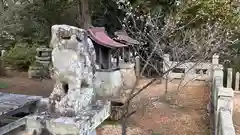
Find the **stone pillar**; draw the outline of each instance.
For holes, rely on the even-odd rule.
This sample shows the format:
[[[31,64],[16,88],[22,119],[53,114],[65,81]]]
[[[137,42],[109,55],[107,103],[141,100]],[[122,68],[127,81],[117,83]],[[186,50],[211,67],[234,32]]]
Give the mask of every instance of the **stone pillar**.
[[[190,64],[185,63],[186,66],[185,71],[185,76],[182,76],[186,78],[183,78],[185,83],[183,84],[191,82],[192,80],[196,79],[197,75],[196,74],[195,67],[196,65],[189,63]]]
[[[1,50],[1,57],[3,57],[5,55],[6,51],[7,50]]]
[[[220,87],[218,88],[217,101],[217,107],[215,109],[215,113],[214,111],[215,115],[214,114],[215,118],[215,135],[218,135],[219,130],[221,130],[221,124],[219,124],[219,117],[220,119],[219,115],[220,113],[218,112],[222,111],[224,112],[226,111],[230,112],[231,116],[232,117],[224,118],[225,119],[232,119],[233,107],[233,99],[232,99],[234,95],[234,93],[232,89],[233,88],[226,88]]]
[[[163,57],[163,73],[164,73],[170,69],[170,64],[169,66],[170,62],[170,58],[169,54],[164,54]],[[167,78],[166,79],[168,78],[166,77],[170,75],[170,71],[165,75],[163,75]]]
[[[235,90],[238,91],[239,89],[239,78],[240,80],[239,76],[239,72],[236,73],[235,84]]]
[[[164,61],[165,61],[169,62],[170,60],[170,55],[168,54],[164,54],[163,57]]]
[[[221,87],[223,87],[223,72],[222,68],[218,68],[220,67],[216,68],[213,70],[213,79],[212,83],[213,85],[211,87],[211,94],[212,98],[211,96],[213,108],[216,108],[217,100],[218,89],[216,88]]]
[[[169,70],[171,65],[170,64],[170,58],[169,54],[164,54],[163,57],[163,68],[162,66],[163,70],[162,68],[164,74],[163,79],[162,83],[163,81],[165,84],[165,92],[169,91],[168,90],[168,84],[171,79],[171,71],[167,71]],[[166,72],[168,73],[165,73]]]
[[[141,73],[140,68],[140,57],[138,56],[135,57],[135,61],[136,65],[135,63],[136,67],[136,75],[139,79],[140,75],[140,71]]]
[[[215,54],[212,56],[212,67],[213,68],[209,69],[208,76],[209,74],[210,81],[213,81],[214,77],[213,73],[216,68],[220,68],[218,67],[219,65],[219,56]]]
[[[6,50],[1,50],[1,62],[0,66],[2,66],[0,68],[1,72],[0,70],[0,75],[6,75],[5,71],[4,60],[3,58],[6,52]]]
[[[212,56],[212,64],[219,64],[219,55],[215,54]]]
[[[227,71],[227,88],[232,88],[232,68],[228,68]]]
[[[220,83],[221,81],[221,86],[223,86],[223,68],[221,67],[215,67],[213,70],[212,77],[213,75],[213,81],[211,82],[214,82],[215,78],[216,77],[220,77],[221,78]]]
[[[226,107],[227,108],[222,108],[219,112],[220,117],[219,121],[218,130],[219,128],[218,132],[218,135],[236,135],[236,133],[233,122],[232,115],[229,109]]]

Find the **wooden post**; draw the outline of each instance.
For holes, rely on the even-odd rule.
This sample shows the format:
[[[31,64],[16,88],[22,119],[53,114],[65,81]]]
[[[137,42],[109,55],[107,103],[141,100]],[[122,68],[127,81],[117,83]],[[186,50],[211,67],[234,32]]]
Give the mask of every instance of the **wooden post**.
[[[99,49],[99,63],[100,69],[102,69],[104,68],[103,65],[104,67],[103,62],[102,50],[100,46]]]
[[[0,0],[0,13],[1,15],[4,11],[4,1],[2,0]]]
[[[239,78],[240,80],[239,76],[239,72],[236,73],[235,86],[235,90],[238,91],[239,89]]]
[[[125,62],[125,50],[123,46],[122,50],[123,62]]]
[[[128,61],[130,64],[131,60],[131,54],[130,56],[131,52],[129,47],[128,49]]]
[[[116,63],[116,67],[119,68],[119,59],[120,55],[119,57],[119,51],[117,49],[117,58],[116,56],[117,62]]]
[[[112,50],[110,48],[108,51],[108,69],[111,69],[112,67],[112,60],[111,62],[112,58]]]

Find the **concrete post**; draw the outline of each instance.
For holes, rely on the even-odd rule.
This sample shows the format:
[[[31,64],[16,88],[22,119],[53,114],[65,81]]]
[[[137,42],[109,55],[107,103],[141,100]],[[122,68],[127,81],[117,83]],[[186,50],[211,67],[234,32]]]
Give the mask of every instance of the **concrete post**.
[[[170,62],[170,58],[169,54],[164,54],[163,57],[163,73],[164,73],[169,70],[170,66],[169,68],[170,64],[169,66]],[[167,73],[168,75],[165,75],[166,79],[169,74],[170,74],[170,72]]]
[[[217,126],[219,126],[218,130],[219,129],[218,135],[236,135],[236,133],[233,122],[232,117],[232,115],[230,111],[226,108],[222,109],[219,113],[220,117],[219,115],[220,119],[219,118],[220,123],[219,121],[220,124]]]
[[[227,71],[227,88],[232,88],[232,68],[228,68]]]
[[[138,56],[135,57],[135,63],[136,67],[135,71],[136,69],[136,75],[139,79],[140,75],[140,71],[141,73],[140,68],[140,57]]]
[[[3,57],[5,56],[6,50],[1,50],[1,62],[0,67],[1,65],[0,70],[0,75],[5,75],[5,69],[4,62],[4,58]]]
[[[217,66],[219,63],[219,56],[215,54],[212,56],[212,62],[211,69],[208,69],[209,81],[212,81],[212,83],[209,84],[212,84],[213,83],[214,79],[214,75],[213,74],[215,73],[213,73],[216,67],[219,67]]]
[[[218,96],[217,98],[218,92],[218,88],[222,87],[222,78],[218,76],[216,76],[214,81],[212,93],[212,100],[214,101],[213,104],[214,108],[216,108],[217,104],[217,100]]]
[[[214,82],[215,78],[216,77],[217,77],[221,78],[220,82],[221,82],[220,86],[223,86],[223,68],[219,67],[217,67],[213,69],[212,78],[213,79],[212,82]]]
[[[186,66],[185,71],[185,75],[184,82],[188,83],[188,82],[193,80],[196,79],[197,75],[196,74],[196,68],[194,66],[196,65],[189,63],[191,64],[185,63]]]
[[[239,78],[240,80],[239,76],[239,72],[237,72],[236,75],[235,86],[235,90],[238,91],[239,89]]]
[[[217,64],[215,65],[219,64],[219,55],[215,54],[212,56],[212,64]]]
[[[170,60],[170,55],[168,54],[164,54],[163,57],[164,61],[165,61],[169,62]]]
[[[223,87],[223,72],[222,68],[218,67],[217,67],[213,69],[212,78],[211,93],[213,105],[214,108],[216,108],[217,100],[218,89],[216,88],[221,87]]]
[[[7,50],[1,50],[1,57],[3,57],[5,55],[6,51]]]
[[[233,88],[226,88],[220,87],[218,88],[218,92],[217,97],[218,95],[217,103],[217,107],[215,111],[215,135],[218,135],[219,131],[220,129],[221,131],[221,128],[219,123],[219,119],[220,117],[219,118],[220,111],[229,111],[231,115],[229,116],[232,116],[224,119],[230,119],[232,118],[233,106],[233,99],[232,99],[234,95],[234,93],[232,89]]]

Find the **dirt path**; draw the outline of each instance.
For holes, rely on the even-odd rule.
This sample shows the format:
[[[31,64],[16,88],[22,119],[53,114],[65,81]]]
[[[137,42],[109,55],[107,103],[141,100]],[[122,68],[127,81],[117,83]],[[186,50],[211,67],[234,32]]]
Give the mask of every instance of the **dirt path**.
[[[165,97],[164,90],[164,85],[155,85],[150,87],[143,92],[137,97],[131,107],[138,112],[129,119],[130,127],[128,131],[128,135],[191,135],[210,135],[209,123],[209,119],[206,108],[207,106],[209,95],[208,97],[209,92],[207,87],[200,85],[190,85],[175,94],[176,92],[176,85],[172,84],[169,88],[169,93]],[[117,126],[110,127],[112,126],[107,125],[106,127],[101,127],[98,131],[103,135],[121,135],[121,127]]]
[[[135,114],[128,120],[130,125],[127,135],[194,135],[209,135],[209,119],[207,115],[206,107],[208,102],[208,97],[209,92],[207,88],[200,84],[192,84],[176,93],[177,82],[172,82],[174,83],[169,84],[169,91],[166,97],[163,84],[154,84],[144,91],[134,99],[132,106],[132,110],[137,110],[137,113]],[[5,92],[22,94],[33,95],[38,95],[47,97],[51,93],[53,86],[53,81],[49,80],[44,80],[41,82],[38,80],[34,80],[28,79],[26,73],[15,73],[11,73],[11,77],[0,77],[0,92]],[[121,135],[121,127],[117,126],[109,125],[104,125],[98,128],[98,135]],[[146,79],[141,81],[141,85],[150,81]]]
[[[33,95],[35,95],[47,97],[51,92],[53,88],[53,81],[51,80],[44,80],[42,81],[38,80],[34,80],[30,79],[27,77],[27,73],[23,72],[23,73],[16,72],[12,72],[8,74],[10,76],[6,77],[0,77],[0,92],[4,92],[20,94]]]

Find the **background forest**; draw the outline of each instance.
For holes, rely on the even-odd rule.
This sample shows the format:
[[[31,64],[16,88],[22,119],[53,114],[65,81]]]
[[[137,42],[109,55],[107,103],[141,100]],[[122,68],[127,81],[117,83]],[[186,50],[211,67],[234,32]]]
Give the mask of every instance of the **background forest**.
[[[121,9],[115,0],[55,0],[39,0],[35,1],[31,0],[0,0],[0,24],[0,42],[1,48],[7,50],[7,53],[5,57],[5,63],[16,69],[27,69],[30,64],[34,61],[35,49],[40,46],[48,46],[50,39],[50,29],[53,24],[66,24],[76,26],[81,28],[85,28],[84,23],[89,23],[93,26],[101,27],[105,27],[109,35],[112,36],[115,31],[122,29],[123,23],[125,16],[125,11]],[[188,25],[188,29],[194,29],[202,26],[202,24],[218,21],[225,28],[231,31],[231,46],[228,48],[235,51],[231,51],[231,54],[225,54],[223,53],[221,58],[227,59],[229,65],[240,70],[239,45],[239,40],[240,12],[239,3],[231,0],[202,0],[198,1],[190,0],[130,0],[130,4],[138,9],[139,14],[151,16],[158,14],[160,22],[164,23],[164,18],[170,14],[178,14],[174,17],[180,17],[178,24],[184,25]],[[181,37],[182,33],[180,32],[175,35]],[[194,19],[194,22],[189,23],[188,20]]]

